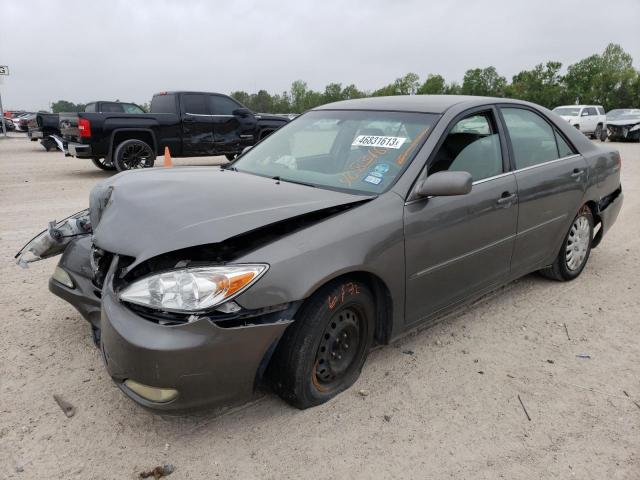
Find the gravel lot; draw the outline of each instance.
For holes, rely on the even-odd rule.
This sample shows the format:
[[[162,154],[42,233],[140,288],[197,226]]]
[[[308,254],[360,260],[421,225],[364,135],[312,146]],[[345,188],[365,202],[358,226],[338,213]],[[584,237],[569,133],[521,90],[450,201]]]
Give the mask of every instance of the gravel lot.
[[[625,202],[617,224],[593,254],[583,275],[575,282],[559,284],[531,274],[435,326],[372,353],[356,386],[327,404],[307,411],[297,411],[269,393],[249,405],[216,415],[209,413],[185,417],[164,417],[144,411],[122,395],[104,371],[99,354],[90,341],[88,325],[72,307],[48,292],[47,281],[58,259],[42,261],[23,271],[13,263],[14,252],[50,221],[87,207],[90,187],[111,173],[98,171],[90,162],[66,157],[58,152],[46,153],[39,144],[17,136],[0,140],[0,309],[0,479],[135,479],[141,471],[170,462],[177,468],[169,479],[238,478],[406,478],[533,479],[537,478],[640,479],[640,144],[617,144],[622,153]],[[52,398],[58,393],[78,408],[74,418],[67,418]],[[213,159],[177,159],[175,165],[211,164]],[[518,394],[532,419],[527,421]],[[588,353],[590,360],[576,357]]]

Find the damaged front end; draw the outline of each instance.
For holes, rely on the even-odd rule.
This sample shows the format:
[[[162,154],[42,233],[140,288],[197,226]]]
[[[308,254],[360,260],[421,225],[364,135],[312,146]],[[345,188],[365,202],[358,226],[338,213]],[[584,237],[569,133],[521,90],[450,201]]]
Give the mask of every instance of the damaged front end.
[[[40,233],[31,240],[15,255],[16,263],[26,269],[30,263],[52,257],[61,254],[72,240],[79,237],[92,234],[92,228],[88,209],[76,213],[58,222],[54,221],[50,222],[48,228]]]

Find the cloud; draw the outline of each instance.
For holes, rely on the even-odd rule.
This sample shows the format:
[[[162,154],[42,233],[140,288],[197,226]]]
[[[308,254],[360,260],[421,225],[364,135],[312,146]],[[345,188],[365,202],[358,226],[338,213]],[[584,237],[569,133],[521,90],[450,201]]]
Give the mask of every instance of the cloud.
[[[615,8],[605,8],[599,0],[538,0],[534,2],[506,0],[447,1],[367,0],[310,2],[298,0],[244,1],[108,1],[3,1],[0,7],[0,64],[10,65],[11,75],[0,88],[6,108],[46,109],[52,100],[65,99],[77,102],[117,99],[144,103],[157,91],[188,89],[224,92],[265,89],[275,93],[287,90],[293,80],[302,79],[318,90],[329,82],[354,83],[362,89],[375,89],[412,70],[424,78],[429,73],[439,73],[449,80],[460,81],[466,69],[491,65],[508,78],[523,69],[551,59],[568,64],[603,50],[610,41],[618,43],[636,59],[640,58],[640,39],[637,26],[640,4],[637,0],[617,0]]]

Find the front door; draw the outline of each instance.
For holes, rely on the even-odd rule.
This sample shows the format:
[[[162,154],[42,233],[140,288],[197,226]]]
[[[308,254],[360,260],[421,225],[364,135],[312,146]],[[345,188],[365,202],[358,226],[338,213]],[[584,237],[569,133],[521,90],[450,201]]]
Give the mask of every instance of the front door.
[[[472,191],[466,195],[446,197],[430,197],[409,202],[405,207],[406,292],[407,323],[412,324],[426,319],[433,314],[475,293],[499,284],[508,277],[516,230],[518,205],[516,180],[513,173],[508,173],[506,157],[503,153],[504,138],[500,134],[494,111],[490,110],[475,113],[454,122],[435,154],[429,161],[428,174],[446,170],[470,172],[474,180]]]
[[[519,220],[512,265],[513,275],[522,275],[552,263],[568,230],[570,224],[580,207],[587,184],[587,162],[549,122],[533,111],[525,108],[504,106],[501,110],[513,158],[518,189],[519,203]]]
[[[257,140],[257,120],[255,115],[230,98],[219,95],[211,95],[209,99],[212,112],[212,119],[214,126],[214,141],[218,153],[227,154],[239,153],[246,146],[255,144]],[[233,114],[240,109],[246,110],[242,115],[237,114]]]
[[[186,156],[210,155],[214,153],[214,126],[207,95],[196,93],[186,93],[181,96],[182,129],[183,137],[183,151]]]

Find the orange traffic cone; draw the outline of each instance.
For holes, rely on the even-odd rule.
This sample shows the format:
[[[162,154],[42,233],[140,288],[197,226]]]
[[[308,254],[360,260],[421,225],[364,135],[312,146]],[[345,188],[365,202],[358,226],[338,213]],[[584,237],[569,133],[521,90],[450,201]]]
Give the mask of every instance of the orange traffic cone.
[[[164,167],[173,167],[172,159],[171,158],[170,151],[168,146],[165,146],[164,155]]]

